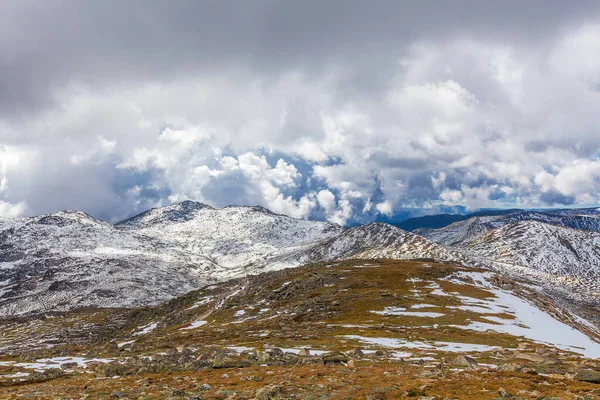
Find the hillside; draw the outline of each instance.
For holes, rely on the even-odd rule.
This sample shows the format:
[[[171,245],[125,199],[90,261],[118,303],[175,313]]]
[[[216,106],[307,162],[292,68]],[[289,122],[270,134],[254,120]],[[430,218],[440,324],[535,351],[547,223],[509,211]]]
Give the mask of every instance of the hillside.
[[[421,234],[428,232],[442,229],[452,224],[477,218],[484,217],[493,217],[482,219],[498,221],[503,220],[505,216],[513,221],[521,215],[521,220],[533,219],[545,222],[582,229],[598,231],[598,224],[588,220],[575,218],[572,222],[567,219],[562,219],[559,217],[600,217],[600,208],[576,208],[574,209],[557,209],[535,210],[508,209],[492,210],[483,210],[468,214],[441,214],[410,218],[404,221],[391,223],[396,227],[410,232],[417,231]]]
[[[577,230],[534,221],[523,221],[502,226],[489,231],[460,245],[471,254],[501,263],[514,264],[557,276],[572,277],[588,283],[591,288],[600,289],[600,283],[597,279],[600,275],[600,233]]]
[[[44,399],[73,392],[92,398],[199,398],[207,399],[238,398],[377,398],[384,399],[422,397],[465,399],[494,399],[502,392],[529,398],[551,398],[573,399],[593,393],[597,385],[585,381],[599,366],[600,344],[589,337],[598,338],[599,313],[545,293],[541,287],[506,280],[502,275],[451,264],[420,261],[350,260],[326,264],[316,264],[238,279],[204,288],[159,306],[136,309],[88,309],[72,313],[4,320],[0,322],[0,397],[12,396]]]
[[[437,243],[450,246],[466,244],[484,232],[509,224],[515,223],[521,221],[536,221],[563,227],[595,232],[600,232],[600,215],[596,210],[584,209],[581,214],[574,213],[577,210],[562,210],[551,213],[546,213],[531,211],[519,211],[501,215],[485,216],[475,216],[462,221],[456,222],[439,229],[417,229],[413,232]]]

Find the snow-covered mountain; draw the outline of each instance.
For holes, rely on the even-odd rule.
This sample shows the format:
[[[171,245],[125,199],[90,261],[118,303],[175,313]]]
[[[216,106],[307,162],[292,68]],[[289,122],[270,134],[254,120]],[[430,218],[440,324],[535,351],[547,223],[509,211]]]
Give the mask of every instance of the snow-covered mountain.
[[[298,219],[274,213],[262,207],[229,206],[221,209],[216,209],[200,203],[186,201],[178,204],[148,211],[115,226],[122,231],[134,232],[165,241],[184,251],[199,257],[196,261],[206,264],[207,271],[225,271],[232,276],[252,272],[254,268],[264,267],[269,264],[270,259],[298,249],[303,249],[317,242],[340,234],[344,229],[336,224]]]
[[[402,259],[425,258],[490,268],[550,283],[573,281],[595,287],[600,277],[600,233],[591,231],[600,219],[593,216],[567,213],[539,222],[546,214],[535,213],[473,218],[436,231],[430,235],[434,241],[383,223],[376,223],[344,229],[336,224],[298,219],[274,213],[261,207],[230,206],[218,209],[196,202],[187,201],[171,206],[153,209],[115,225],[95,219],[79,211],[67,211],[30,218],[0,219],[0,316],[13,315],[90,306],[111,307],[126,307],[156,304],[212,283],[242,276],[297,266],[308,263],[353,258],[373,259],[380,258]],[[559,226],[559,222],[591,230],[586,231]]]
[[[557,210],[550,212],[540,212],[521,210],[508,214],[484,216],[477,216],[461,221],[456,222],[442,228],[436,229],[418,229],[413,232],[437,243],[447,245],[459,245],[470,241],[485,232],[506,225],[522,221],[535,221],[565,227],[589,231],[600,232],[600,211],[597,209],[573,209],[571,210]]]
[[[384,258],[395,259],[405,259],[428,258],[439,260],[463,262],[468,263],[467,259],[460,253],[434,243],[417,235],[407,232],[388,224],[382,223],[372,223],[367,225],[352,227],[331,238],[324,240],[313,246],[285,257],[285,262],[291,262],[301,264],[312,262],[354,258],[359,259],[380,259]]]
[[[116,225],[97,220],[82,212],[67,211],[37,217],[0,220],[0,316],[52,310],[64,310],[83,306],[126,307],[158,303],[214,282],[254,273],[297,266],[310,261],[324,261],[353,256],[367,257],[424,258],[452,258],[443,248],[422,238],[385,224],[378,224],[346,229],[328,222],[307,221],[273,213],[261,207],[231,206],[219,209],[195,202],[186,201],[175,205],[150,210]]]
[[[170,243],[134,232],[120,230],[108,223],[97,220],[81,212],[67,211],[33,218],[3,219],[0,223],[0,315],[21,314],[29,312],[97,305],[105,307],[146,304],[150,298],[155,302],[166,300],[177,294],[182,294],[206,283],[207,277],[192,255],[173,247]]]
[[[558,210],[548,213],[521,211],[504,215],[474,217],[467,220],[454,223],[439,229],[420,229],[415,232],[447,248],[451,248],[473,262],[516,276],[526,276],[556,287],[568,285],[571,291],[575,287],[586,292],[586,297],[600,294],[600,221],[596,209],[578,210]]]
[[[600,287],[600,233],[580,230],[534,221],[521,221],[497,228],[484,233],[479,236],[461,244],[461,250],[477,258],[482,258],[496,262],[522,266],[550,275],[575,278]]]

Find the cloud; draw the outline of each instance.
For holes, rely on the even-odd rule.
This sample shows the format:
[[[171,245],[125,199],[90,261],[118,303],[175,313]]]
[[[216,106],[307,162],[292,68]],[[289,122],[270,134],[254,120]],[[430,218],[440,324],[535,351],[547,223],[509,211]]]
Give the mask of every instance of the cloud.
[[[283,3],[255,0],[245,6],[181,1],[175,6],[158,3],[118,2],[85,3],[52,1],[41,3],[5,1],[0,6],[5,22],[0,29],[0,198],[4,214],[30,215],[70,208],[84,209],[96,216],[114,221],[151,207],[189,198],[220,206],[231,204],[259,204],[278,212],[304,218],[318,218],[344,224],[414,213],[485,207],[537,207],[549,204],[595,205],[600,201],[599,138],[600,80],[600,3],[582,1],[576,8],[559,1],[547,1],[543,8],[532,4],[470,2],[460,9],[436,2],[383,2],[378,8],[361,1],[345,1],[342,14],[336,2]]]
[[[23,214],[27,209],[27,205],[23,202],[15,204],[7,203],[9,202],[0,201],[0,217],[17,217]]]
[[[393,211],[391,203],[389,201],[385,201],[376,205],[376,209],[382,214],[389,216],[391,216]]]

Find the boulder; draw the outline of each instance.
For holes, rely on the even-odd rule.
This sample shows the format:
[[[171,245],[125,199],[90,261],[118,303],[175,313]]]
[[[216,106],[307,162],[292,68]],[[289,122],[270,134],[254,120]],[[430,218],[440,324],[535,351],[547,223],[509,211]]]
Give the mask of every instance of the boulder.
[[[60,368],[64,370],[70,370],[78,367],[78,363],[76,362],[68,362],[60,365]]]
[[[501,387],[498,391],[498,395],[499,394],[501,398],[511,398],[513,397],[508,391]]]
[[[270,355],[274,357],[282,357],[285,355],[284,351],[279,348],[275,347],[273,347],[269,349],[268,348],[267,353]]]
[[[341,353],[337,351],[323,354],[321,357],[322,360],[325,365],[329,365],[344,364],[348,362],[348,357]]]
[[[212,390],[213,387],[209,384],[208,383],[204,383],[198,388],[202,391],[205,391]]]
[[[476,361],[472,358],[468,356],[464,355],[460,355],[456,357],[450,363],[454,365],[466,367],[469,369],[477,369],[478,365]]]
[[[298,355],[302,357],[306,357],[310,356],[310,350],[307,348],[303,348],[299,351]]]
[[[365,356],[364,352],[360,349],[358,348],[356,348],[354,349],[347,354],[352,358],[361,358]]]
[[[268,364],[272,359],[271,355],[269,353],[260,351],[257,351],[256,356],[257,362],[259,365]]]
[[[526,367],[525,365],[516,363],[508,363],[506,364],[501,365],[496,369],[499,371],[520,372],[522,372]]]
[[[585,369],[578,371],[572,378],[579,381],[586,382],[600,384],[600,371],[598,371],[590,369]]]

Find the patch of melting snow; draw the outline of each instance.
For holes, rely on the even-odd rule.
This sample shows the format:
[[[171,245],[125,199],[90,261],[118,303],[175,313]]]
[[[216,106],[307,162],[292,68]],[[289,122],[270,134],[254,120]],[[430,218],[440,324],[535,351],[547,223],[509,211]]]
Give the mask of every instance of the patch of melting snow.
[[[19,367],[27,369],[33,369],[37,371],[42,371],[48,369],[55,368],[59,368],[62,364],[75,362],[80,367],[85,368],[87,363],[94,362],[108,363],[113,361],[112,359],[96,358],[91,359],[87,359],[80,357],[57,357],[53,358],[39,359],[33,363],[29,363],[23,362],[12,364],[16,367]]]
[[[189,330],[197,328],[207,324],[207,321],[203,320],[198,320],[193,322],[188,326],[179,329],[182,330]]]
[[[236,317],[240,317],[246,314],[246,311],[244,310],[239,310],[235,312],[234,316]]]
[[[537,342],[552,345],[560,349],[578,353],[586,357],[595,358],[600,357],[600,343],[595,342],[583,333],[557,320],[547,313],[536,307],[529,302],[507,291],[495,288],[488,281],[492,273],[468,272],[463,272],[459,274],[472,278],[476,285],[484,288],[492,293],[496,298],[477,301],[497,313],[508,313],[514,316],[514,320],[509,320],[487,315],[483,317],[498,324],[474,322],[461,328],[479,331],[493,330],[501,333],[505,333],[515,336],[522,336]]]
[[[401,359],[410,359],[408,358],[412,356],[412,353],[408,352],[395,351],[391,353],[391,358],[400,360]],[[369,354],[365,352],[367,351],[362,351],[366,354]]]
[[[414,357],[408,358],[405,360],[410,361],[422,360],[425,361],[435,361],[437,360],[433,357],[429,356],[425,356],[423,357]]]
[[[305,348],[309,350],[311,356],[312,355],[321,355],[327,353],[327,351],[321,350],[315,350],[309,347],[303,347],[298,349],[294,348],[281,348],[281,350],[287,353],[299,354],[300,350]]]
[[[16,373],[5,375],[0,375],[0,378],[15,378],[26,377],[30,375],[30,373],[24,372],[16,372]]]
[[[355,339],[368,344],[391,348],[406,348],[432,350],[438,350],[452,352],[482,352],[500,349],[498,346],[489,346],[485,345],[464,343],[444,342],[434,342],[408,341],[401,339],[377,337],[367,337],[356,335],[345,335],[346,338]]]
[[[143,335],[144,335],[156,329],[158,324],[155,322],[152,323],[144,326],[141,326],[137,328],[139,331],[133,333],[134,336]]]
[[[407,316],[423,317],[436,318],[444,316],[446,314],[434,312],[424,312],[410,311],[406,311],[406,308],[398,307],[385,307],[383,311],[370,311],[373,313],[383,315]]]
[[[213,296],[206,296],[199,301],[195,303],[190,307],[189,306],[188,310],[194,309],[203,305],[209,302],[213,299]]]
[[[495,301],[499,302],[510,307],[510,314],[515,316],[515,320],[503,320],[496,318],[485,317],[499,324],[494,324],[479,322],[472,322],[464,328],[479,331],[492,330],[517,336],[522,336],[538,342],[553,345],[561,349],[575,352],[591,358],[600,358],[600,343],[595,342],[581,332],[555,319],[551,316],[528,302],[512,294],[498,289],[490,289],[496,296]]]
[[[255,351],[255,349],[251,347],[239,346],[227,346],[226,348],[234,351],[238,353],[241,353],[247,351]]]
[[[410,308],[415,309],[427,308],[438,307],[438,306],[430,304],[415,304],[411,306],[410,307]]]
[[[117,343],[118,348],[120,348],[127,345],[134,343],[137,340],[128,340],[130,341],[126,341]]]

